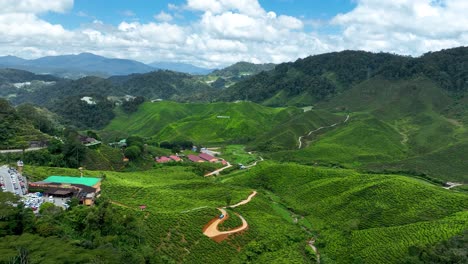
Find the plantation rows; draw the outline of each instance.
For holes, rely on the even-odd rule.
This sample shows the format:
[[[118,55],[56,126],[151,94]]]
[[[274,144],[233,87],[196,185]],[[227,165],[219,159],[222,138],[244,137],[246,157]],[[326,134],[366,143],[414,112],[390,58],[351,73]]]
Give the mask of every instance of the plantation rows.
[[[225,177],[222,182],[232,184],[237,183],[247,187],[270,190],[277,195],[295,212],[305,217],[311,225],[313,230],[319,232],[316,242],[324,261],[344,263],[352,262],[352,246],[357,241],[353,237],[368,230],[388,230],[409,226],[425,226],[439,230],[438,222],[458,212],[462,212],[468,208],[468,200],[465,194],[449,191],[421,180],[395,175],[372,175],[360,174],[350,170],[326,169],[290,164],[279,165],[266,162],[247,172],[234,178]],[[459,226],[441,236],[436,236],[426,241],[434,243],[454,235],[461,230]],[[405,255],[410,242],[394,248],[395,254]],[[379,263],[366,255],[360,257],[357,252],[355,256],[360,262]],[[367,237],[362,237],[358,245],[371,245],[373,240]],[[468,222],[466,217],[460,220],[463,225]],[[415,241],[424,241],[421,237]]]
[[[463,212],[440,220],[427,222],[421,222],[413,224],[383,228],[376,228],[352,232],[352,244],[353,258],[364,263],[395,263],[399,260],[407,255],[407,251],[410,246],[421,246],[442,241],[459,234],[468,229],[468,212]]]
[[[214,208],[226,205],[226,200],[229,195],[233,201],[239,201],[245,198],[249,194],[250,190],[243,188],[228,188],[225,186],[211,182],[181,168],[175,167],[170,167],[165,169],[139,173],[109,173],[102,187],[104,196],[112,200],[126,205],[135,208],[142,204],[147,205],[148,210],[153,210],[159,212],[179,212],[205,206]]]

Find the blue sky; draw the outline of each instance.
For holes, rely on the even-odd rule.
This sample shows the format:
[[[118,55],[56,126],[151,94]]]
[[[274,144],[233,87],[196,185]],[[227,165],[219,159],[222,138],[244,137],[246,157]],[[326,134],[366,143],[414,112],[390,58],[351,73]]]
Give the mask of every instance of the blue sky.
[[[348,49],[395,53],[405,55],[418,56],[426,52],[452,47],[468,45],[468,0],[242,0],[47,0],[0,0],[0,55],[13,55],[28,59],[46,56],[89,52],[108,57],[133,59],[147,63],[158,61],[184,62],[204,67],[223,67],[239,61],[247,61],[255,63],[278,63],[292,61],[312,55]]]
[[[157,0],[153,1],[147,0],[112,0],[112,4],[107,0],[75,0],[73,9],[62,14],[58,13],[47,13],[40,16],[49,22],[61,24],[68,29],[72,29],[80,27],[80,25],[90,23],[97,19],[105,23],[117,25],[123,21],[138,21],[142,23],[146,23],[154,20],[154,15],[162,11],[169,13],[173,11],[167,6],[170,4],[181,7],[187,2],[182,0],[164,1]],[[350,11],[356,6],[355,1],[349,0],[259,0],[261,6],[267,11],[272,11],[278,14],[287,15],[301,18],[307,21],[316,21],[329,20],[339,13],[345,13]],[[187,24],[197,19],[197,14],[186,10],[182,10],[173,13],[177,13],[182,16],[173,20],[180,24]],[[310,30],[318,29],[311,27]]]

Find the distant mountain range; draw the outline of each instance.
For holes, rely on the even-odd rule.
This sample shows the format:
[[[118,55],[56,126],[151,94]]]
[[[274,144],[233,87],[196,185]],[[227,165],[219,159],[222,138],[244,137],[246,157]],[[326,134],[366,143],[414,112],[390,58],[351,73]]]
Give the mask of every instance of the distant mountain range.
[[[154,62],[149,64],[147,64],[157,69],[167,70],[185,73],[199,75],[205,75],[210,73],[213,72],[213,69],[210,69],[198,67],[190,64],[173,62]]]
[[[61,77],[75,79],[92,75],[102,77],[107,77],[117,75],[126,75],[136,73],[145,73],[157,70],[168,70],[185,73],[202,75],[211,73],[214,70],[197,67],[186,63],[168,62],[155,62],[148,65],[134,60],[122,59],[108,58],[90,53],[82,53],[77,55],[71,55],[49,56],[31,60],[24,59],[13,56],[6,56],[0,57],[0,68],[11,68],[29,71],[38,74],[49,74]]]
[[[90,75],[105,77],[113,75],[121,75],[135,73],[143,73],[153,71],[155,69],[143,63],[131,60],[121,59],[116,59],[108,58],[89,53],[80,53],[82,54],[74,55],[48,56],[32,60],[27,60],[12,56],[0,57],[0,67],[6,67],[20,69],[42,74],[50,74],[67,78],[78,78]]]

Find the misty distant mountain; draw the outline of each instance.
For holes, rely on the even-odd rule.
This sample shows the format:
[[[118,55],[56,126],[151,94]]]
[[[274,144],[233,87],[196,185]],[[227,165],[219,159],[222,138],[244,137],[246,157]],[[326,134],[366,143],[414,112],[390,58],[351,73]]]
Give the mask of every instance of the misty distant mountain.
[[[9,55],[7,56],[0,56],[0,66],[5,67],[11,65],[19,65],[25,63],[27,60],[14,56]]]
[[[185,73],[192,74],[201,75],[205,75],[210,73],[214,70],[195,66],[190,64],[173,62],[154,62],[149,64],[147,64],[155,68],[164,70],[168,70]]]
[[[143,63],[131,60],[108,58],[89,53],[82,53],[77,55],[71,55],[49,56],[31,60],[27,60],[12,56],[8,56],[0,57],[0,67],[6,67],[20,69],[42,74],[46,73],[68,78],[78,78],[90,75],[105,77],[116,75],[125,75],[135,73],[146,73],[154,70],[154,68]]]

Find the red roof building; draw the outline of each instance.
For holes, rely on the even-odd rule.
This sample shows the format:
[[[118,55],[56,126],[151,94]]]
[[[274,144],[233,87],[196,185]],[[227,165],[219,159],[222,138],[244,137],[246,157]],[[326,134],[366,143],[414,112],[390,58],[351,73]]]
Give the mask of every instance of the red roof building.
[[[179,157],[175,155],[171,155],[170,157],[169,155],[169,158],[177,162],[181,161],[181,157],[180,159]]]
[[[217,162],[218,160],[218,159],[210,155],[205,153],[202,153],[198,156],[202,159],[210,162]]]
[[[191,154],[187,156],[190,161],[195,162],[204,162],[204,160],[197,156],[192,154]]]
[[[167,157],[163,156],[161,157],[156,159],[156,162],[159,163],[165,163],[170,162],[173,160]]]

